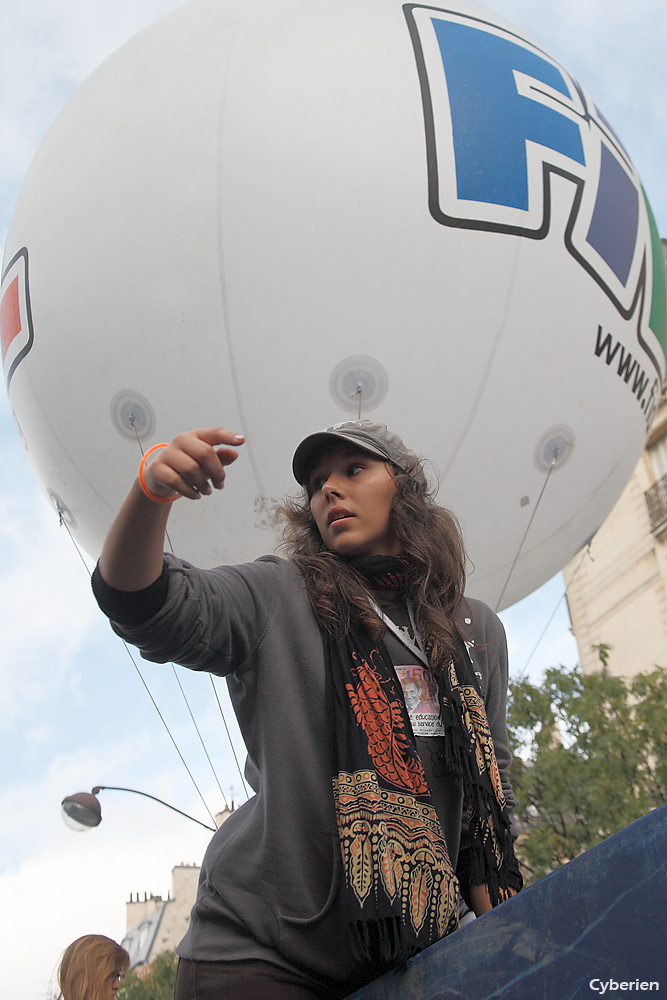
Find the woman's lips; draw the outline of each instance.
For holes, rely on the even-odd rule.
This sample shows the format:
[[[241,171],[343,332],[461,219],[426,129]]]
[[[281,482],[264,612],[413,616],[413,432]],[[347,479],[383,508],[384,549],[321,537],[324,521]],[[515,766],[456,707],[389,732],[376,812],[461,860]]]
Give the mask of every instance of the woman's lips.
[[[329,526],[333,523],[337,521],[353,517],[354,515],[346,509],[339,506],[337,506],[330,509],[327,516],[327,521]]]

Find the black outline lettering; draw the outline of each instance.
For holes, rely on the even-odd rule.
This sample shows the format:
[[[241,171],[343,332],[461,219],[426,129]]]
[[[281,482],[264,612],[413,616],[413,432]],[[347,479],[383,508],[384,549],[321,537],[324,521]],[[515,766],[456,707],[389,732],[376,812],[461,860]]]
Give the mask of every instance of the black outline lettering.
[[[647,247],[644,248],[637,284],[629,308],[625,309],[604,280],[571,241],[582,200],[585,182],[582,178],[543,160],[543,216],[538,229],[448,216],[440,208],[435,122],[428,75],[419,32],[413,13],[417,8],[459,17],[465,20],[501,30],[506,35],[527,43],[526,39],[485,19],[464,14],[460,11],[425,4],[405,3],[403,9],[414,51],[421,91],[425,130],[429,212],[437,223],[455,228],[503,233],[538,240],[544,239],[549,233],[551,220],[551,174],[560,176],[574,184],[575,192],[564,235],[566,249],[594,280],[609,299],[624,320],[629,320],[637,310],[636,337],[641,347],[655,367],[660,385],[664,382],[662,368],[642,335],[641,326],[646,301]],[[585,96],[576,80],[547,53],[528,41],[531,48],[561,68],[575,88],[585,110],[581,120],[599,131],[630,169],[634,171],[631,161],[610,127],[591,115]]]
[[[0,284],[4,283],[5,277],[21,256],[24,258],[25,296],[27,325],[28,327],[28,340],[16,357],[12,363],[6,377],[6,386],[8,391],[11,380],[16,369],[32,348],[34,341],[34,335],[29,287],[29,264],[28,251],[26,247],[22,247],[12,258],[3,272]]]

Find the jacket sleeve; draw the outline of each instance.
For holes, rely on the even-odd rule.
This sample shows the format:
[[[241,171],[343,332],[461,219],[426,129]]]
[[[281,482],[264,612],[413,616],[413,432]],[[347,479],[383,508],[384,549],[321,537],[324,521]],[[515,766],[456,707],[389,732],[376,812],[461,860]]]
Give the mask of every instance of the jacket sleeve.
[[[145,659],[157,662],[174,662],[193,669],[207,671],[222,676],[242,668],[252,655],[267,628],[284,574],[292,571],[288,563],[276,557],[268,556],[252,563],[201,570],[178,558],[165,553],[165,570],[167,581],[164,603],[148,620],[133,623],[114,621],[108,602],[101,606],[110,618],[113,630],[126,641],[138,648]]]
[[[508,653],[504,626],[496,614],[483,602],[466,598],[458,618],[459,625],[465,637],[471,639],[473,643],[471,654],[475,671],[481,684],[488,721],[492,737],[504,795],[508,808],[513,809],[519,804],[514,795],[509,774],[512,757],[509,747],[507,727]]]

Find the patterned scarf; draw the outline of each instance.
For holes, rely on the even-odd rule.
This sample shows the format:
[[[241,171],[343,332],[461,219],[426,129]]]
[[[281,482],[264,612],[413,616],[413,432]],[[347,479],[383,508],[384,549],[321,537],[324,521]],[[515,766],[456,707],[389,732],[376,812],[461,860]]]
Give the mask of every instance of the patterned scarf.
[[[334,749],[333,790],[346,883],[350,935],[356,960],[381,968],[399,964],[458,927],[459,886],[415,745],[402,690],[383,642],[373,642],[363,628],[353,624],[342,642],[326,641]],[[461,779],[468,813],[471,849],[471,884],[487,884],[493,905],[506,896],[509,888],[519,889],[522,881],[512,847],[510,827],[486,713],[475,673],[463,642],[459,638],[455,655],[438,679],[441,715],[445,731],[444,754],[447,770]],[[388,589],[394,589],[399,576],[409,579],[409,565],[402,559],[377,557],[354,560],[354,568],[368,576],[376,590],[378,573],[385,576]]]

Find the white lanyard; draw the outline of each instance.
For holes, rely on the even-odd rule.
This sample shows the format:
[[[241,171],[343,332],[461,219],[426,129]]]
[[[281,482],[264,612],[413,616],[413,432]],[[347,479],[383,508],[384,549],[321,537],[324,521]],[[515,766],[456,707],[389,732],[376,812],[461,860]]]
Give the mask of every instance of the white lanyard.
[[[375,601],[371,599],[371,605],[373,609],[399,641],[415,655],[426,667],[430,669],[430,665],[426,655],[421,637],[416,625],[411,602],[407,601],[407,607],[411,625],[415,638],[414,640],[403,630],[389,618]]]
[[[371,599],[371,605],[373,609],[384,622],[397,639],[416,656],[427,668],[431,669],[429,661],[424,648],[423,642],[415,621],[411,602],[406,602],[411,625],[415,638],[414,642],[409,635],[389,618],[375,601]],[[463,645],[469,660],[474,669],[471,651],[474,647],[474,642],[464,640]],[[477,676],[481,683],[481,674],[475,670]]]

